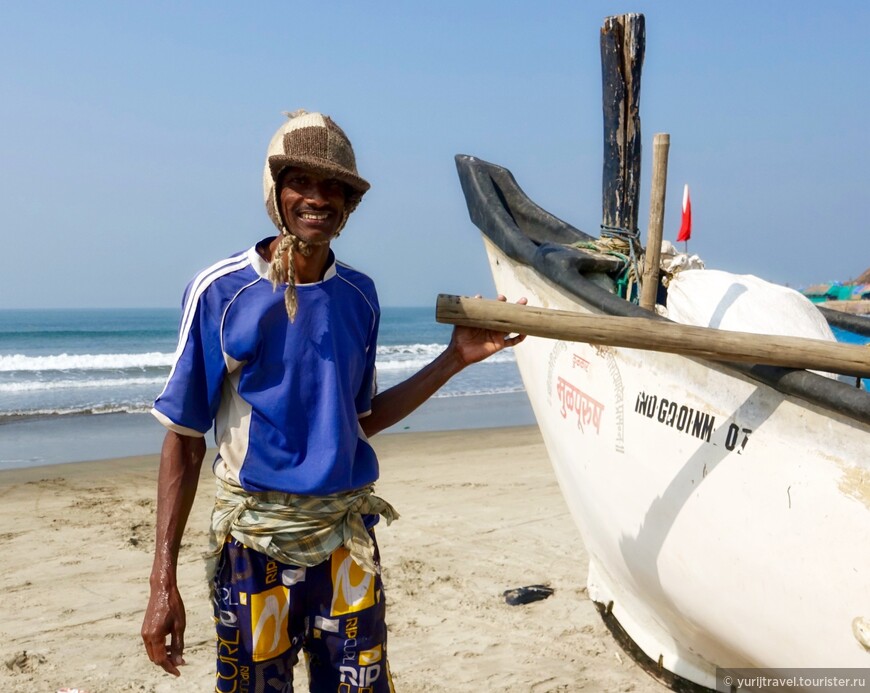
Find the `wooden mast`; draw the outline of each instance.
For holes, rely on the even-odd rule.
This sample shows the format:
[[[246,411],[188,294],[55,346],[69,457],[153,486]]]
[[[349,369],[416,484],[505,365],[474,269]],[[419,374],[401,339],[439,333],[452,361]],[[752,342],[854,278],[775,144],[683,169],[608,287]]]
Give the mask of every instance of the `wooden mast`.
[[[606,18],[601,30],[600,41],[602,69],[604,132],[603,180],[602,195],[602,226],[629,230],[636,234],[638,230],[638,212],[640,188],[641,136],[639,105],[641,73],[645,49],[645,20],[642,14],[630,13]]]

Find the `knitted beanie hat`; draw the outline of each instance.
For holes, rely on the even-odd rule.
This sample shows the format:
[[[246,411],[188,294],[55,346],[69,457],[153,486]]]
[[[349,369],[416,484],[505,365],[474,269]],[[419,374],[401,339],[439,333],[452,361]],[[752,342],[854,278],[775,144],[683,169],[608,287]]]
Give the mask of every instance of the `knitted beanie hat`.
[[[278,229],[284,233],[284,225],[279,212],[278,192],[276,185],[282,171],[292,165],[326,174],[347,184],[352,192],[348,196],[346,209],[348,215],[356,208],[365,192],[370,188],[370,184],[358,174],[352,145],[343,130],[330,118],[320,113],[308,113],[302,109],[288,114],[288,119],[276,132],[269,143],[264,170],[264,196],[268,214]]]
[[[273,136],[268,147],[263,178],[265,205],[271,219],[283,237],[272,258],[269,275],[274,287],[281,283],[288,283],[285,292],[285,304],[290,321],[294,320],[297,308],[295,281],[295,268],[291,258],[293,249],[306,257],[313,251],[313,245],[292,235],[281,217],[278,184],[282,171],[294,166],[322,173],[345,183],[349,190],[346,201],[345,213],[337,232],[342,230],[350,213],[356,208],[370,184],[358,174],[352,145],[343,130],[330,118],[320,113],[309,113],[303,110],[287,113],[288,119]]]

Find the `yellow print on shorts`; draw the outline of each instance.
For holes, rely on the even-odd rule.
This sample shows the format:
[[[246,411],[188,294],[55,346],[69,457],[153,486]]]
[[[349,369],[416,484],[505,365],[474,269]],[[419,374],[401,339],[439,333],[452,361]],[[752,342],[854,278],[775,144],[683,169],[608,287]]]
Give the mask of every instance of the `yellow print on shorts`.
[[[288,627],[289,601],[289,588],[280,585],[261,593],[249,595],[250,599],[252,641],[252,656],[254,661],[263,661],[271,659],[287,651],[290,646]]]
[[[358,662],[361,667],[371,666],[381,661],[382,657],[382,646],[380,645],[368,650],[363,650],[359,652]]]
[[[374,595],[375,577],[366,572],[351,559],[348,549],[341,547],[333,553],[331,559],[331,566],[333,590],[331,613],[333,617],[361,611],[375,604]]]

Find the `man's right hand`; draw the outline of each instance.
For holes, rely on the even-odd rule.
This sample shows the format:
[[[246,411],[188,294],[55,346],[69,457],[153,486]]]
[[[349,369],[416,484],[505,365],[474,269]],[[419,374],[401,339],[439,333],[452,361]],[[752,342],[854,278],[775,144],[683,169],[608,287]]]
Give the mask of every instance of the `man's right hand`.
[[[152,587],[151,594],[144,618],[141,633],[149,659],[169,673],[180,677],[179,665],[185,665],[183,655],[186,620],[184,605],[177,588]]]
[[[206,449],[205,440],[201,438],[184,436],[169,430],[164,439],[158,475],[155,554],[150,580],[151,592],[141,631],[147,653],[151,661],[173,675],[180,676],[178,666],[183,664],[184,635],[186,620],[184,605],[177,587],[176,572],[178,553],[184,529],[195,497],[201,465]]]

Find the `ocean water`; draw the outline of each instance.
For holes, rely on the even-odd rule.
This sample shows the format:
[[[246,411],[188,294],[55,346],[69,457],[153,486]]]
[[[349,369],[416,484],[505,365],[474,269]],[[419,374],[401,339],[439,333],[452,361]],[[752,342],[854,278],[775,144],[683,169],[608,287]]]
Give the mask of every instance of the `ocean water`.
[[[170,368],[177,332],[178,310],[42,310],[38,311],[0,310],[0,422],[28,418],[123,412],[144,412],[162,387]]]
[[[129,310],[0,311],[0,423],[12,420],[91,414],[147,412],[168,376],[176,346],[179,312],[171,309]],[[413,374],[440,353],[450,339],[451,327],[434,322],[434,308],[387,308],[383,310],[377,358],[379,388],[383,390]],[[512,352],[507,351],[455,377],[435,397],[451,397],[516,392],[523,390]]]
[[[0,310],[0,469],[24,466],[157,452],[164,431],[147,412],[164,385],[174,357],[180,313],[174,309],[103,310]],[[505,351],[458,374],[422,410],[391,430],[430,430],[534,423],[512,352]],[[434,322],[434,308],[383,308],[377,359],[379,389],[384,390],[413,374],[440,353],[449,341],[452,327]]]

